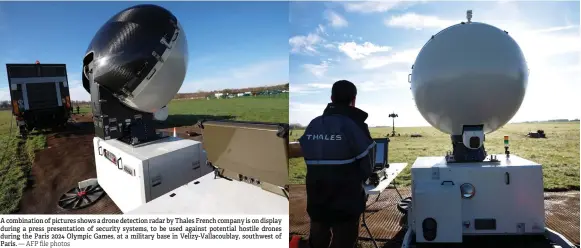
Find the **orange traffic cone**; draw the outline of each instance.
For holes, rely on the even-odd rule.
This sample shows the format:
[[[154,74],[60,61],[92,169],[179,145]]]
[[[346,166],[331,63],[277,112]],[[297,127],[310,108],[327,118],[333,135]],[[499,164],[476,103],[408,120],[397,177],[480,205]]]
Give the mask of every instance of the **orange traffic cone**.
[[[176,130],[176,129],[174,126],[173,133],[173,137],[177,137]]]

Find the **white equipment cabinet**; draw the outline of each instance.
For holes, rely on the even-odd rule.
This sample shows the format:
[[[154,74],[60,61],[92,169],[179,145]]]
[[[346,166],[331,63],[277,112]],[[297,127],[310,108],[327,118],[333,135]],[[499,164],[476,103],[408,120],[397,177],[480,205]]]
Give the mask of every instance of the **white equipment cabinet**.
[[[221,215],[238,215],[242,214],[249,215],[288,215],[289,211],[289,202],[286,197],[264,190],[254,185],[240,181],[227,179],[219,177],[215,177],[214,172],[203,176],[199,179],[182,186],[126,214],[177,214],[210,215],[214,214]]]
[[[409,211],[408,223],[416,233],[416,242],[453,243],[462,242],[462,235],[512,235],[543,234],[545,230],[544,198],[542,169],[540,164],[512,155],[508,158],[504,155],[498,154],[497,158],[499,162],[446,163],[444,157],[418,157],[411,169],[412,181],[412,205]],[[423,226],[423,221],[430,218],[434,219],[436,223],[435,237],[427,238],[423,233],[430,231]]]
[[[198,178],[212,171],[211,167],[206,164],[206,156],[201,143],[196,141],[174,137],[167,137],[143,146],[134,147],[114,139],[110,140],[104,140],[95,136],[94,141],[96,171],[99,184],[115,203],[122,212],[126,213],[148,202]]]

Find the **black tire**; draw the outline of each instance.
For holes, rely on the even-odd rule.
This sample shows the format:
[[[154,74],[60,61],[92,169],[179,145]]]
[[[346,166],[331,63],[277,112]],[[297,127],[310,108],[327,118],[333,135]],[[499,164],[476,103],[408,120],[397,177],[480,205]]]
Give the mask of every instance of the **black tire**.
[[[407,197],[399,201],[396,208],[400,211],[400,213],[404,214],[404,215],[408,213],[408,209],[411,204],[412,200],[412,197]]]

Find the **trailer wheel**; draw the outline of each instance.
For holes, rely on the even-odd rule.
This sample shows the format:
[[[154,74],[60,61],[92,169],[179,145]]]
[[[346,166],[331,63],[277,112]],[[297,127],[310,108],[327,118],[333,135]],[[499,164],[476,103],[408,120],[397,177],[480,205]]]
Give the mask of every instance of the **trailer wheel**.
[[[70,210],[76,210],[88,207],[92,205],[102,198],[105,194],[104,190],[98,185],[90,185],[85,188],[76,187],[70,190],[65,193],[59,198],[58,205],[61,209]]]
[[[411,204],[412,200],[412,197],[407,197],[403,199],[397,204],[397,209],[403,214],[407,214],[408,209]]]

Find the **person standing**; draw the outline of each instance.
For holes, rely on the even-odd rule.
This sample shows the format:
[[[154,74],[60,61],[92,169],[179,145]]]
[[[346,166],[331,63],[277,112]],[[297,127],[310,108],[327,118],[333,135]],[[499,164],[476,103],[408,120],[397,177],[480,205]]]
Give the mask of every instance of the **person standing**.
[[[312,120],[299,140],[304,159],[307,166],[306,184],[307,196],[307,212],[311,220],[309,240],[311,248],[337,248],[341,247],[352,248],[356,246],[359,235],[360,217],[365,209],[366,198],[363,186],[365,180],[371,175],[373,167],[373,161],[370,157],[371,150],[375,145],[365,121],[369,117],[367,113],[355,107],[357,88],[351,81],[341,80],[334,83],[332,89],[331,100],[322,115]]]

